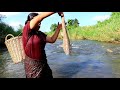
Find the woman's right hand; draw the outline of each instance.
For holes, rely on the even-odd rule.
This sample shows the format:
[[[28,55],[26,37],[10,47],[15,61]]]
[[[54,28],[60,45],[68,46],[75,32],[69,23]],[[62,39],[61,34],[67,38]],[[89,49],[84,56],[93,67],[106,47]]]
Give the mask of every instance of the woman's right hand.
[[[61,30],[62,28],[62,24],[59,24],[59,21],[58,24],[56,31],[57,30]]]
[[[62,17],[64,16],[64,13],[62,12],[58,12],[58,15]]]

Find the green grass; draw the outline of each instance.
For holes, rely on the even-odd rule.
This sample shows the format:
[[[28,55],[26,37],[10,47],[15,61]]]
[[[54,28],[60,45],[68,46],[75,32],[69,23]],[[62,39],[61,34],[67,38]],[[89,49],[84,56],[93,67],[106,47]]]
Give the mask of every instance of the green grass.
[[[113,12],[111,15],[111,17],[109,19],[102,22],[98,22],[96,25],[90,26],[79,27],[70,29],[68,32],[70,39],[75,40],[85,39],[92,40],[102,41],[111,42],[117,41],[120,42],[120,12]],[[49,31],[48,35],[52,35],[54,33],[50,32]],[[59,38],[61,38],[61,35],[59,35]]]

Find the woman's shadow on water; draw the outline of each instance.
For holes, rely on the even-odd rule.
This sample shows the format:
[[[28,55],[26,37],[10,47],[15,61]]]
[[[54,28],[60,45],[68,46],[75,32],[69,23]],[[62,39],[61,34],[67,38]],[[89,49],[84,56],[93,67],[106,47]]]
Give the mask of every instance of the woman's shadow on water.
[[[60,74],[60,78],[76,78],[75,75],[79,73],[79,71],[80,73],[82,69],[83,70],[87,68],[88,68],[88,64],[91,62],[89,60],[85,62],[73,62],[67,63],[62,65],[61,68],[60,67],[57,71],[58,74]],[[80,76],[77,77],[80,78]]]

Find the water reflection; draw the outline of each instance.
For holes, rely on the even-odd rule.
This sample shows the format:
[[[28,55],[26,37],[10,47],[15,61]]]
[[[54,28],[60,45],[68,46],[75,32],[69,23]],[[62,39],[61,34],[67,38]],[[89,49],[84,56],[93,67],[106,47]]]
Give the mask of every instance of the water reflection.
[[[24,78],[25,77],[23,63],[15,64],[13,63],[9,54],[6,48],[5,48],[1,49],[2,54],[1,52],[0,54],[0,78]]]

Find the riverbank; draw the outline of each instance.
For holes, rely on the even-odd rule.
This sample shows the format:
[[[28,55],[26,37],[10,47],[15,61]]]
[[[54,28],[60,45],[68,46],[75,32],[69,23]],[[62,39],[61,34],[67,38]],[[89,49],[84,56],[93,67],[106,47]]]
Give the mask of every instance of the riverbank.
[[[119,44],[120,44],[120,41],[114,41],[110,42],[106,42],[108,43]]]

